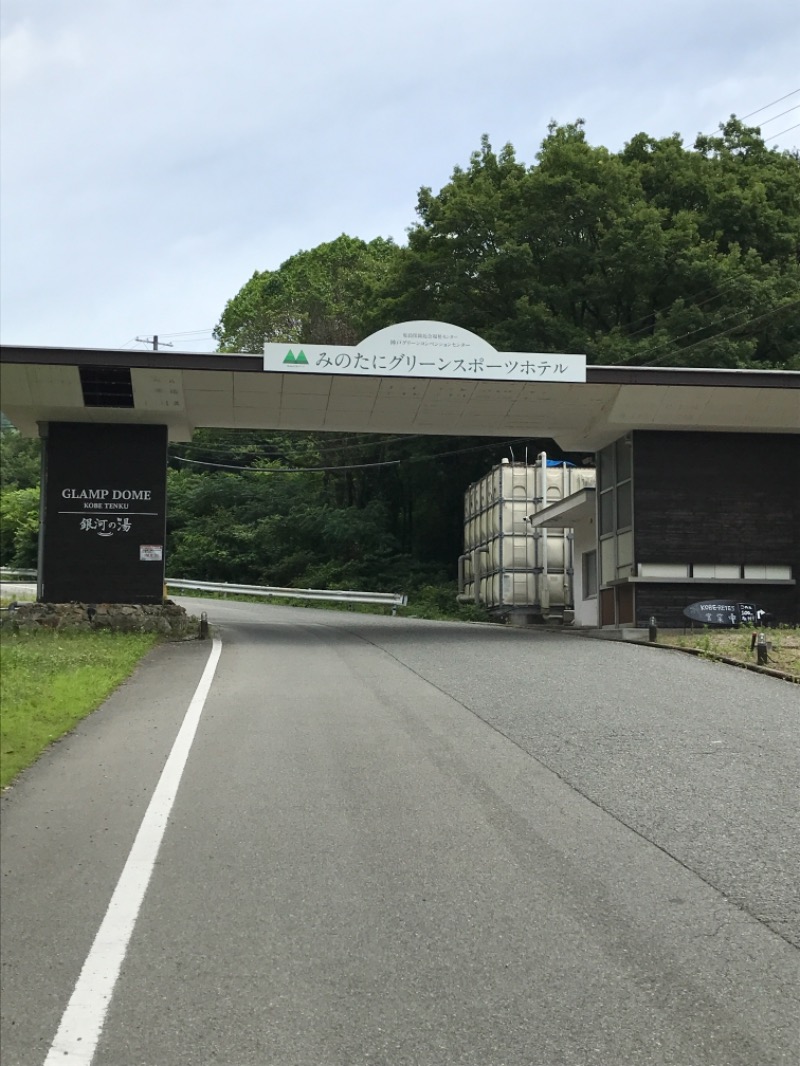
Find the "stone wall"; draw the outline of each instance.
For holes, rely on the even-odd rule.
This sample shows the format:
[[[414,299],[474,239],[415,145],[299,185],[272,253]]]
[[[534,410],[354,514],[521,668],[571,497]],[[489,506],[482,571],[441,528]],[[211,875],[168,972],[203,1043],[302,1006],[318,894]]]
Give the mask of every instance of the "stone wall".
[[[107,629],[119,632],[154,632],[173,637],[197,636],[199,623],[196,617],[188,615],[185,609],[168,599],[162,604],[136,604],[36,603],[20,602],[14,608],[2,612],[3,624],[17,630],[49,629],[54,630],[68,629],[73,630]]]

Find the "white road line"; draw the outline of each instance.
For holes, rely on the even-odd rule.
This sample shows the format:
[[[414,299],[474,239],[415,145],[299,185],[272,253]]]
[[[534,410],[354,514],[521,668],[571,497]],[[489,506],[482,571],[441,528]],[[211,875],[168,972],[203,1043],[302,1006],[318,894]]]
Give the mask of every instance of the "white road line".
[[[90,1066],[98,1043],[120,970],[149,881],[222,649],[222,642],[215,638],[208,661],[166,762],[107,910],[86,960],[43,1066]]]

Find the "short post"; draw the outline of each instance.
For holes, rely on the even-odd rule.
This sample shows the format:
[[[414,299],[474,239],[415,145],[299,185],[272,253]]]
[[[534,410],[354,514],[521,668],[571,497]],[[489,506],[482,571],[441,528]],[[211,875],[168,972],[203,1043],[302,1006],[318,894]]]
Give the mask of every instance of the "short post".
[[[199,630],[199,639],[203,640],[209,638],[209,629],[207,612],[201,612]]]
[[[655,616],[650,616],[648,628],[648,638],[649,642],[654,643],[657,641],[657,621]]]
[[[755,640],[756,657],[757,665],[766,666],[768,662],[768,648],[766,636],[765,632],[759,632]]]

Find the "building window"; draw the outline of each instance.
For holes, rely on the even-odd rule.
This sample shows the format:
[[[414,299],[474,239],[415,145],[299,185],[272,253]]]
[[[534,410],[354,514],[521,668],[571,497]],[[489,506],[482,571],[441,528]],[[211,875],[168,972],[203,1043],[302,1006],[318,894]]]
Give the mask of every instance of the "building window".
[[[600,545],[600,566],[599,581],[601,585],[633,575],[633,539],[632,442],[631,437],[623,437],[599,453],[598,517]]]
[[[600,511],[600,535],[613,533],[615,529],[614,518],[614,488],[601,492],[599,501]]]
[[[631,481],[629,480],[617,485],[617,530],[628,529],[632,526],[632,502]]]
[[[583,554],[582,559],[582,571],[583,599],[596,598],[598,589],[597,576],[597,554],[596,549]]]

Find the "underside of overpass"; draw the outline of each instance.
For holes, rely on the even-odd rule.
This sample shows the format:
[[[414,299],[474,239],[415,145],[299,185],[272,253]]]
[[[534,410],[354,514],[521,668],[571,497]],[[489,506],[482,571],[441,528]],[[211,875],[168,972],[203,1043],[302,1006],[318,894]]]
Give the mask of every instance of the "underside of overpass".
[[[800,372],[700,370],[588,366],[585,382],[466,380],[416,377],[349,376],[292,371],[264,371],[261,355],[193,354],[4,346],[0,352],[0,394],[3,413],[25,436],[38,436],[40,422],[165,424],[171,441],[187,441],[195,428],[272,429],[341,432],[504,436],[517,434],[552,438],[565,451],[597,451],[631,430],[791,433],[800,431]]]

